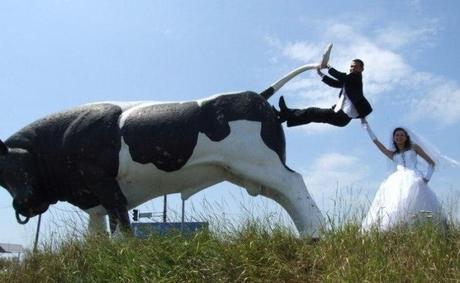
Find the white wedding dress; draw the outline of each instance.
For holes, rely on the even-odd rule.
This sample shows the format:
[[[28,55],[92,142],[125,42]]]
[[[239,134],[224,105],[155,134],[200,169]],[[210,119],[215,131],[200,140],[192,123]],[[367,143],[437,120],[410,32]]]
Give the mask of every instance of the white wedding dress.
[[[362,224],[362,230],[367,231],[373,228],[384,231],[400,225],[410,224],[416,221],[435,220],[435,223],[445,223],[445,218],[441,210],[441,206],[436,196],[424,181],[422,173],[417,168],[417,153],[412,149],[395,155],[392,160],[396,167],[396,171],[389,176],[381,185]]]

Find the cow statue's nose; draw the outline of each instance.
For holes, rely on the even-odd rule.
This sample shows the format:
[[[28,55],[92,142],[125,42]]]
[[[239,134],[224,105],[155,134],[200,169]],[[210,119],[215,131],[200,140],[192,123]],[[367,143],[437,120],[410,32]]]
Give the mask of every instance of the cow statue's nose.
[[[13,201],[13,207],[15,211],[15,215],[18,223],[22,224],[26,224],[29,220],[30,218],[28,215],[28,211],[24,209],[24,201],[18,200],[16,197]],[[20,214],[21,214],[27,217],[23,220],[21,219]]]
[[[21,218],[18,211],[15,212],[16,218],[18,223],[23,224],[29,223],[28,222],[30,218],[31,217],[26,217],[23,221]]]

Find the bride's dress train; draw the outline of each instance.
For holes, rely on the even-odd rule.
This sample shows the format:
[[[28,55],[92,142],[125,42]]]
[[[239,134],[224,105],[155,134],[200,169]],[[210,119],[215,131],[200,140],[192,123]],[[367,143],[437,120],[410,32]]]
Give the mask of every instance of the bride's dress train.
[[[389,176],[381,185],[362,224],[362,230],[365,231],[375,228],[382,231],[388,230],[396,226],[401,225],[410,224],[416,221],[432,220],[441,223],[445,223],[445,218],[442,211],[441,206],[435,194],[424,181],[422,173],[417,168],[417,153],[412,149],[395,155],[393,161],[396,166],[396,171]]]

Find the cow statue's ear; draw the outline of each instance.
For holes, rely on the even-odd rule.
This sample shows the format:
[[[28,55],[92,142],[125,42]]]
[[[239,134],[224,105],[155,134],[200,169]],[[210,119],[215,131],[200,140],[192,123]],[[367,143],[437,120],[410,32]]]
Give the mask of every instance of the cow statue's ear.
[[[6,155],[8,151],[8,147],[6,146],[2,140],[0,140],[0,155]]]

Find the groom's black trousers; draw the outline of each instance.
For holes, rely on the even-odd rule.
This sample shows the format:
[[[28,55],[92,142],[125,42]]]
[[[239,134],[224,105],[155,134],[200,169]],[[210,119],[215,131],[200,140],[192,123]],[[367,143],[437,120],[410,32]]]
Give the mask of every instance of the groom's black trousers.
[[[347,125],[351,120],[351,119],[346,113],[341,110],[337,112],[334,111],[334,106],[331,108],[326,108],[328,109],[314,107],[310,107],[305,109],[289,109],[289,112],[287,114],[287,126],[290,127],[307,124],[311,122],[320,123],[327,123],[336,126],[343,127]]]

